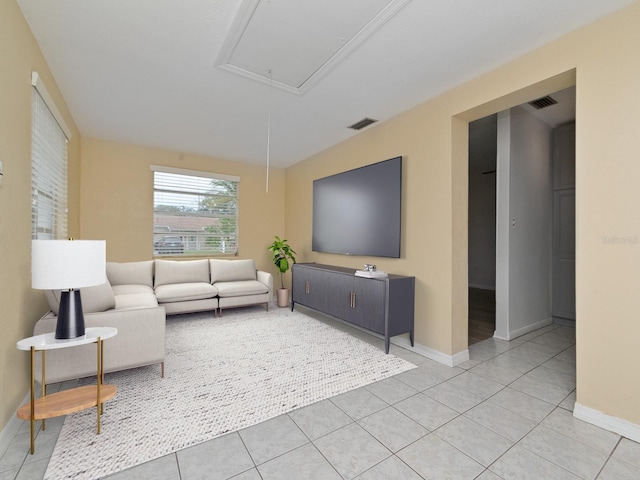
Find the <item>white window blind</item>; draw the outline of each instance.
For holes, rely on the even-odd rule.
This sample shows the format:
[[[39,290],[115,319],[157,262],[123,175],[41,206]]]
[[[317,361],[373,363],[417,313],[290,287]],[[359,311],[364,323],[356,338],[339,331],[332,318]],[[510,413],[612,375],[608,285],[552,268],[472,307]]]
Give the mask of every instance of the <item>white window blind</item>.
[[[64,122],[58,120],[52,111],[58,113],[55,105],[46,103],[45,98],[51,100],[34,71],[32,85],[32,139],[31,143],[32,169],[32,239],[67,239],[67,151],[68,135],[64,133],[67,128]]]
[[[154,173],[154,255],[161,255],[195,256],[200,255],[236,255],[238,251],[238,200],[239,178],[230,176],[156,166],[151,166]]]

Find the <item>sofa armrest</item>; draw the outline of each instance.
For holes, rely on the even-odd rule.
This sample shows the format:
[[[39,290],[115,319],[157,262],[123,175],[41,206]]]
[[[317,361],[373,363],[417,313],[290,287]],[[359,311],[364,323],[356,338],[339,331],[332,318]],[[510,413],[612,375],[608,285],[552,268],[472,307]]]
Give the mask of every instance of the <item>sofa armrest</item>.
[[[109,310],[104,312],[88,313],[84,315],[85,327],[114,327],[118,329],[118,334],[105,342],[104,355],[104,373],[164,362],[165,350],[165,328],[166,316],[164,307],[158,307],[127,310]],[[46,384],[96,375],[96,347],[94,343],[70,348],[51,350],[46,353]],[[57,318],[54,314],[50,313],[39,319],[34,328],[34,335],[55,331]],[[41,354],[36,356],[36,367],[35,371],[38,381],[40,381],[41,368],[40,364]]]
[[[259,270],[257,270],[257,280],[262,283],[265,284],[268,288],[268,293],[270,297],[273,293],[273,277],[271,273]]]

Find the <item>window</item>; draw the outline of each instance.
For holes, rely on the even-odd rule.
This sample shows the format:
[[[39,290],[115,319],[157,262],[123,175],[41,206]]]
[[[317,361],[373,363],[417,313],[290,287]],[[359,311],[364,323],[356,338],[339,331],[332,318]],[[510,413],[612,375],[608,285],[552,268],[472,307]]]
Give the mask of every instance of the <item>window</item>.
[[[154,172],[154,204],[153,247],[154,255],[182,255],[186,256],[207,255],[236,255],[238,251],[238,199],[239,177],[171,168],[151,165]]]
[[[37,72],[32,72],[32,138],[31,143],[32,187],[31,205],[32,217],[32,239],[67,239],[67,143],[71,135],[69,130],[38,75]]]

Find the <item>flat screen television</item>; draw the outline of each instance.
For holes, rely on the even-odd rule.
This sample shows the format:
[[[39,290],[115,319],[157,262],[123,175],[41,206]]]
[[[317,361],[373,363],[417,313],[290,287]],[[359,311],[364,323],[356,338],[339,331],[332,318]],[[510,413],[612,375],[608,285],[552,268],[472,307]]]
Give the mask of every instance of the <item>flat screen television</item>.
[[[350,255],[399,258],[401,240],[402,157],[401,156],[313,181],[313,216],[312,251]]]

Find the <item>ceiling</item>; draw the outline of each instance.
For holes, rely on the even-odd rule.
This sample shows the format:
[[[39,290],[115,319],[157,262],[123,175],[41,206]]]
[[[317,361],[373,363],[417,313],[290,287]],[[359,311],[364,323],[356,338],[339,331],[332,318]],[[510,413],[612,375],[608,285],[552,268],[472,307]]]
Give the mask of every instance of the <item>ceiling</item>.
[[[17,0],[45,57],[79,129],[83,136],[263,165],[267,152],[267,124],[270,117],[270,165],[284,168],[359,133],[346,127],[366,117],[383,121],[411,107],[637,0],[484,0],[325,0],[321,1],[272,0]]]

